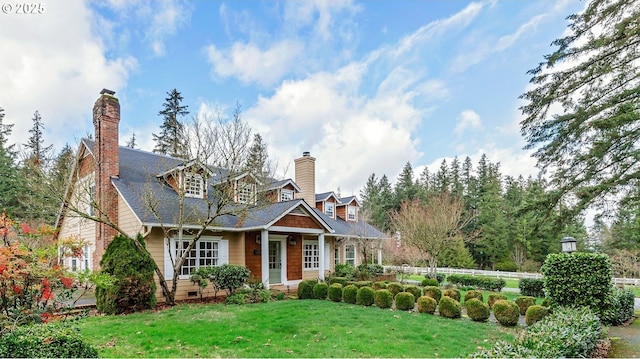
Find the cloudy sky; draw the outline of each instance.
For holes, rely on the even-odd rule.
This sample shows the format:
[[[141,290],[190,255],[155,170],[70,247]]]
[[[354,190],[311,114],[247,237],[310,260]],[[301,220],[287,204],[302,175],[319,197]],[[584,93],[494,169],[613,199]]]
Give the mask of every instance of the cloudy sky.
[[[436,0],[363,1],[333,0],[295,1],[80,1],[42,0],[41,14],[18,14],[17,4],[0,12],[0,105],[5,111],[5,124],[15,124],[12,142],[25,143],[35,110],[40,111],[46,128],[45,141],[59,149],[67,143],[75,147],[79,139],[92,131],[91,109],[102,88],[114,89],[121,103],[120,141],[123,145],[134,131],[141,149],[153,149],[152,133],[158,133],[161,120],[158,114],[167,92],[174,88],[181,92],[192,116],[218,109],[229,114],[238,102],[242,107],[244,119],[266,139],[271,157],[288,176],[293,177],[293,160],[307,150],[316,158],[317,192],[340,189],[343,195],[358,194],[370,173],[387,174],[393,182],[408,160],[418,173],[426,165],[436,170],[443,158],[471,156],[475,163],[484,152],[492,162],[500,162],[504,175],[536,174],[535,162],[522,148],[524,142],[519,133],[521,101],[517,98],[528,86],[527,70],[535,67],[552,48],[549,44],[566,30],[566,16],[581,10],[586,3],[575,0],[480,1]]]

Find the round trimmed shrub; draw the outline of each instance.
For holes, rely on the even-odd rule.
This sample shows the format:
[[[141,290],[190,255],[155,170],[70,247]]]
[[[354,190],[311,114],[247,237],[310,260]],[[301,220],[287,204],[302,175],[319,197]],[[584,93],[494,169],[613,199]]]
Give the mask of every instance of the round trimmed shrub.
[[[338,283],[342,285],[342,287],[345,287],[347,284],[348,279],[345,277],[334,277],[330,279],[330,284],[333,284]]]
[[[525,314],[525,321],[527,326],[531,326],[549,314],[549,309],[541,305],[535,305],[535,304],[528,307]]]
[[[316,280],[303,280],[298,284],[297,293],[298,299],[312,299],[314,298],[314,294],[313,290],[314,286],[318,283]]]
[[[489,318],[490,314],[490,310],[489,306],[477,298],[472,298],[465,301],[465,307],[468,315],[473,321],[484,322]]]
[[[367,287],[371,287],[372,285],[372,281],[358,281],[354,283],[358,288]]]
[[[417,302],[417,306],[418,312],[423,313],[434,314],[435,311],[437,306],[437,302],[433,297],[427,296],[423,296],[418,298]]]
[[[85,340],[78,329],[66,323],[61,323],[57,323],[29,325],[27,326],[20,326],[8,333],[5,333],[0,339],[0,357],[7,358],[98,358],[98,352],[92,345]]]
[[[398,282],[391,282],[387,284],[387,289],[391,291],[393,293],[394,297],[399,293],[404,291],[404,288],[402,284]]]
[[[442,292],[439,287],[435,286],[429,286],[423,288],[423,294],[432,298],[435,299],[435,300],[437,304],[440,300],[442,296]]]
[[[327,298],[328,290],[328,286],[327,284],[323,282],[318,282],[320,283],[315,284],[313,288],[314,298],[317,299],[325,300]]]
[[[452,298],[448,296],[444,296],[439,300],[438,310],[441,316],[447,318],[451,318],[453,319],[461,317],[461,306],[459,302]]]
[[[467,292],[464,298],[464,300],[465,304],[468,300],[473,299],[477,299],[481,302],[483,302],[483,293],[477,290],[471,290]]]
[[[493,306],[493,309],[496,320],[503,326],[513,326],[517,325],[520,315],[519,309],[518,305],[514,302],[509,300],[502,300],[502,299],[495,302]]]
[[[536,300],[535,297],[527,296],[520,296],[515,299],[515,303],[519,306],[520,315],[525,315],[526,312],[528,308],[532,305],[534,305]]]
[[[490,308],[493,308],[494,303],[499,300],[507,300],[508,298],[503,294],[496,293],[492,293],[488,295],[488,300],[487,304],[488,304]]]
[[[396,309],[405,311],[414,309],[415,305],[415,298],[413,294],[409,292],[399,292],[395,297],[395,299]]]
[[[374,298],[375,292],[372,287],[364,286],[360,288],[359,288],[356,294],[356,304],[360,305],[369,306],[373,305],[374,303]]]
[[[387,282],[381,281],[377,281],[372,284],[372,288],[376,291],[379,290],[388,288],[387,287]]]
[[[381,289],[374,292],[374,304],[378,307],[382,309],[391,308],[393,303],[393,295],[389,290],[385,289]]]
[[[426,278],[421,281],[421,285],[424,287],[431,286],[435,286],[437,287],[439,283],[438,283],[437,279],[433,278]]]
[[[343,288],[343,301],[346,303],[352,304],[356,304],[356,298],[358,290],[358,289],[359,288],[352,284],[348,285]]]
[[[328,297],[331,301],[335,302],[339,302],[342,300],[342,296],[343,286],[339,283],[333,283],[335,284],[331,284],[328,288]]]
[[[443,294],[444,296],[449,297],[453,299],[458,302],[460,302],[461,296],[461,294],[459,290],[458,289],[450,288],[451,289],[446,289]]]
[[[404,289],[404,291],[413,294],[414,298],[418,298],[422,296],[422,290],[420,287],[413,285],[406,285]]]

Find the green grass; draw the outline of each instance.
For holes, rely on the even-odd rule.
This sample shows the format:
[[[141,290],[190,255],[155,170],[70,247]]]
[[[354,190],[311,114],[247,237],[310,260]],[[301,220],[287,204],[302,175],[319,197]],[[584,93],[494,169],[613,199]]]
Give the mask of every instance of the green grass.
[[[498,339],[513,340],[514,329],[506,329],[494,323],[478,323],[465,319],[452,320],[426,314],[386,310],[327,301],[309,300],[286,300],[254,305],[230,306],[220,304],[206,305],[180,305],[160,312],[140,313],[124,316],[88,317],[80,321],[81,335],[98,348],[100,357],[466,357],[480,348],[490,348]]]
[[[635,297],[638,298],[640,297],[640,286],[628,285],[624,287],[627,289],[631,289],[634,293]]]

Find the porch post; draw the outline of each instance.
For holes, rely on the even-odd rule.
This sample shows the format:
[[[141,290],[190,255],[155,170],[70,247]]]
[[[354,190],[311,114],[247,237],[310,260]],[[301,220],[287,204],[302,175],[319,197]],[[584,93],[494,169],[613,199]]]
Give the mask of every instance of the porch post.
[[[378,264],[381,265],[382,265],[382,244],[381,240],[378,244]]]
[[[261,231],[261,266],[262,278],[261,280],[267,289],[269,288],[269,232],[266,228]]]
[[[324,280],[325,272],[325,242],[324,233],[322,233],[318,235],[318,239],[319,261],[319,266],[318,271],[319,271],[318,275],[320,280]]]

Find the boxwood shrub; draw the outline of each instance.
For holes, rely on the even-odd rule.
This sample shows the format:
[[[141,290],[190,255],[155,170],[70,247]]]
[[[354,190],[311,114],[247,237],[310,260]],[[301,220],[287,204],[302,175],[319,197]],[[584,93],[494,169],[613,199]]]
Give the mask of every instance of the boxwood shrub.
[[[430,278],[436,279],[437,283],[440,284],[445,281],[445,275],[441,273],[436,273],[434,278],[434,275],[430,273],[426,273],[428,274],[425,274],[425,278]]]
[[[386,289],[387,287],[387,282],[381,281],[377,281],[372,284],[372,288],[377,291],[378,290],[382,289]]]
[[[539,305],[530,305],[526,311],[525,316],[525,321],[527,326],[531,326],[545,317],[549,314],[549,310],[547,307]]]
[[[460,290],[452,288],[448,288],[450,289],[446,289],[443,294],[444,296],[449,297],[459,302],[460,302],[461,297],[461,293]]]
[[[445,296],[440,299],[438,306],[439,315],[446,318],[451,318],[453,319],[461,317],[461,306],[459,302],[452,298],[447,296]]]
[[[421,295],[422,297],[422,289],[419,287],[415,285],[407,285],[404,287],[404,291],[413,294],[414,298],[419,298]]]
[[[371,287],[367,286],[363,286],[357,290],[356,297],[356,304],[360,305],[369,306],[373,305],[374,303],[374,298],[375,292]]]
[[[396,309],[405,311],[409,310],[413,310],[415,306],[415,297],[412,293],[408,292],[401,292],[396,295],[395,298]]]
[[[375,291],[374,298],[374,304],[378,307],[383,309],[390,308],[392,307],[393,303],[393,295],[389,290],[385,289],[382,289]]]
[[[525,296],[541,297],[545,297],[544,290],[544,280],[541,278],[524,278],[519,280],[519,285],[520,293]]]
[[[316,284],[318,283],[317,280],[303,280],[298,284],[297,293],[298,299],[313,299],[314,297],[313,289]]]
[[[518,323],[520,315],[520,311],[518,305],[514,301],[506,300],[499,300],[494,303],[493,307],[494,315],[496,319],[501,325],[506,326],[516,326]]]
[[[488,295],[488,299],[487,303],[491,309],[492,308],[493,308],[494,303],[499,300],[506,300],[508,299],[506,295],[497,293],[492,293]]]
[[[484,322],[489,318],[490,314],[490,310],[489,306],[477,298],[472,298],[465,301],[465,306],[467,314],[473,321]]]
[[[464,302],[465,302],[471,299],[477,299],[481,302],[483,302],[483,296],[482,292],[475,290],[471,290],[467,292],[464,298]]]
[[[421,285],[424,287],[431,286],[438,286],[439,284],[437,280],[433,278],[426,278],[421,281]]]
[[[371,287],[372,285],[372,281],[358,281],[353,284],[355,285],[359,288],[366,287]]]
[[[505,279],[493,277],[475,276],[459,274],[452,274],[447,277],[448,282],[451,284],[463,287],[473,287],[486,290],[500,292],[506,284]]]
[[[37,324],[26,326],[21,326],[9,333],[3,335],[0,339],[0,357],[7,358],[97,358],[98,354],[97,350],[84,340],[78,329],[71,326],[67,323],[53,323],[49,324]]]
[[[614,325],[618,325],[624,323],[633,317],[634,313],[634,304],[635,296],[632,290],[628,289],[622,289],[611,287],[609,297],[608,297],[605,309],[601,312],[601,318],[604,323]]]
[[[423,288],[423,295],[431,297],[435,299],[436,303],[439,302],[442,296],[442,292],[439,287],[435,286],[429,286]]]
[[[340,302],[342,299],[342,292],[343,288],[341,284],[339,283],[334,283],[329,286],[328,291],[328,298],[332,301],[336,302]]]
[[[325,282],[320,282],[315,284],[313,288],[314,298],[317,299],[324,300],[327,298],[328,290],[328,286]]]
[[[348,278],[344,277],[334,277],[330,279],[330,284],[340,283],[344,288],[347,284]]]
[[[434,314],[435,311],[437,307],[437,302],[433,297],[427,296],[423,296],[418,298],[417,302],[417,306],[418,312],[423,313]]]
[[[393,293],[394,297],[399,293],[404,291],[404,288],[402,284],[398,282],[391,282],[387,284],[387,289],[391,291]]]
[[[530,306],[535,304],[536,300],[536,298],[529,296],[519,296],[515,299],[515,303],[518,305],[519,309],[521,315],[525,315],[525,314],[527,310]]]
[[[343,300],[345,303],[354,304],[356,303],[356,298],[358,290],[358,289],[359,288],[352,284],[348,285],[343,288]]]

